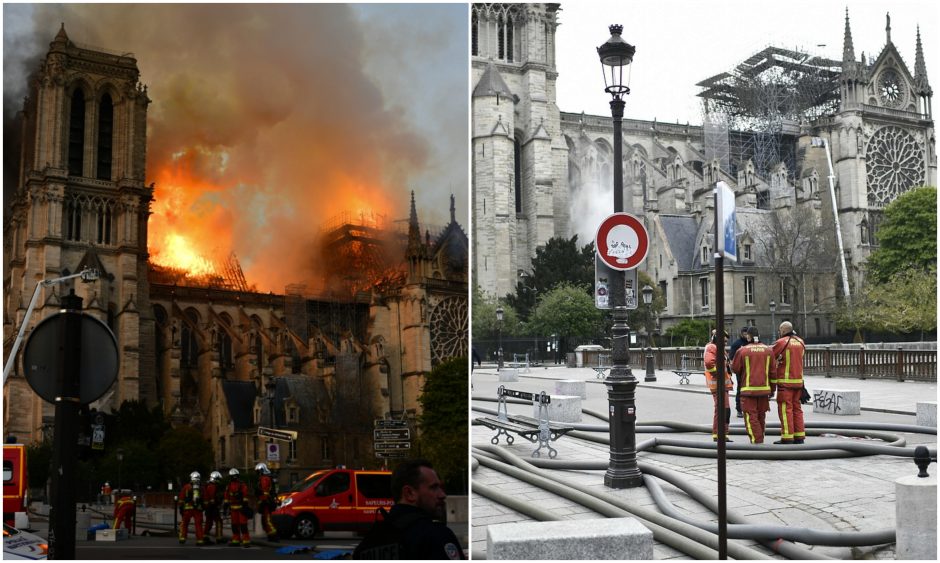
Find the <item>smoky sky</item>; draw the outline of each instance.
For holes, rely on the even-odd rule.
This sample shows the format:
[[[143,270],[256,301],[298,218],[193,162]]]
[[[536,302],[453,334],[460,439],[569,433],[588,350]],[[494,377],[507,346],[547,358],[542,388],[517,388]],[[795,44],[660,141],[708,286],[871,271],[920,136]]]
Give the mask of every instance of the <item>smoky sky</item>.
[[[259,280],[261,289],[278,291],[312,272],[284,271],[299,268],[317,269],[308,252],[323,220],[345,211],[358,212],[372,204],[391,219],[407,217],[410,190],[415,190],[422,223],[445,224],[450,192],[458,195],[458,221],[465,225],[467,180],[466,13],[465,6],[408,6],[395,13],[395,6],[205,4],[130,4],[8,5],[4,5],[4,123],[22,106],[27,74],[35,70],[62,22],[71,42],[118,53],[133,52],[152,103],[148,110],[147,183],[157,182],[154,210],[182,230],[196,232],[202,239],[217,233],[220,252],[236,251],[251,281]],[[448,61],[457,71],[439,73],[439,58],[455,49],[463,56]],[[459,92],[457,105],[440,102],[447,91]],[[176,182],[187,189],[171,189]]]

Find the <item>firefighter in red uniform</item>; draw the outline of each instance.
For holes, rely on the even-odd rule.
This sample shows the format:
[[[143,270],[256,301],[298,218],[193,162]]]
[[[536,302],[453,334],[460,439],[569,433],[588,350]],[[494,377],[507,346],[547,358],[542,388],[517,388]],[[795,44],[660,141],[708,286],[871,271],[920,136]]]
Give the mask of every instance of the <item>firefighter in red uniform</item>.
[[[132,533],[132,522],[136,509],[136,505],[135,498],[129,495],[124,495],[119,498],[115,504],[114,513],[113,529],[118,529],[122,523],[129,532]]]
[[[803,382],[803,361],[806,344],[796,335],[790,322],[784,321],[779,327],[780,338],[774,343],[772,352],[776,363],[775,376],[771,378],[771,392],[776,387],[776,399],[781,427],[781,440],[773,443],[778,444],[803,444],[805,439],[804,419],[800,399]]]
[[[759,342],[759,332],[757,328],[752,326],[746,331],[751,340],[737,350],[732,363],[732,369],[740,378],[738,393],[741,398],[741,407],[744,414],[745,426],[750,443],[755,444],[762,444],[764,439],[766,413],[769,409],[769,399],[771,392],[770,379],[772,375],[772,349],[768,346]]]
[[[204,493],[204,516],[205,520],[204,537],[207,544],[220,543],[223,541],[222,532],[222,505],[224,498],[224,492],[221,482],[222,474],[217,471],[213,471],[210,475],[209,481],[206,485]],[[215,542],[213,542],[211,532],[215,526]]]
[[[184,544],[187,538],[190,519],[194,521],[195,532],[197,545],[204,545],[202,518],[202,500],[200,488],[200,475],[197,471],[190,474],[190,482],[184,485],[178,498],[178,504],[182,518],[180,523],[179,536],[179,543]]]
[[[706,346],[704,354],[704,360],[706,383],[713,397],[714,405],[714,412],[712,430],[713,441],[718,441],[718,425],[719,421],[718,404],[718,394],[717,390],[718,386],[716,374],[717,370],[717,366],[718,350],[716,342],[717,339],[716,330],[713,330],[711,340]],[[733,442],[728,435],[730,415],[729,391],[733,388],[729,363],[726,358],[725,365],[724,392],[724,400],[725,412],[722,418],[724,419],[726,440],[728,442]],[[727,332],[724,337],[727,338]]]
[[[279,540],[277,531],[272,522],[271,513],[277,508],[277,486],[276,479],[265,463],[258,463],[255,468],[258,475],[258,486],[255,491],[255,495],[257,502],[257,509],[261,516],[262,527],[267,535],[267,540],[277,542]]]
[[[247,485],[240,480],[237,468],[231,468],[229,474],[231,479],[225,490],[224,498],[230,509],[231,517],[232,536],[229,546],[236,546],[241,545],[245,547],[249,547],[251,542],[247,527],[248,515],[245,513],[250,510],[247,504],[248,490]]]

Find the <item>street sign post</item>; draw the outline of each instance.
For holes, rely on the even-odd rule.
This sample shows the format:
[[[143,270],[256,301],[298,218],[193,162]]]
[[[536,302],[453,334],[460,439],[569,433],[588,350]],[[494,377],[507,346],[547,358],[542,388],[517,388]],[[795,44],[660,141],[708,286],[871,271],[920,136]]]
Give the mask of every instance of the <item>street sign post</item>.
[[[381,451],[377,450],[375,453],[375,458],[390,459],[395,459],[406,458],[408,454],[406,450],[395,450]]]
[[[398,450],[411,449],[411,443],[408,441],[385,441],[381,442],[375,442],[375,450]]]
[[[374,423],[374,428],[408,428],[408,420],[382,419],[376,419]]]
[[[297,438],[297,431],[281,430],[258,426],[258,435],[261,436],[284,441],[295,441]]]
[[[269,443],[266,445],[267,453],[267,461],[275,462],[279,461],[279,448],[280,448],[279,444],[273,443]]]
[[[373,433],[374,435],[374,439],[377,444],[383,441],[390,440],[410,440],[410,429],[406,428],[392,428],[390,429],[374,429]]]

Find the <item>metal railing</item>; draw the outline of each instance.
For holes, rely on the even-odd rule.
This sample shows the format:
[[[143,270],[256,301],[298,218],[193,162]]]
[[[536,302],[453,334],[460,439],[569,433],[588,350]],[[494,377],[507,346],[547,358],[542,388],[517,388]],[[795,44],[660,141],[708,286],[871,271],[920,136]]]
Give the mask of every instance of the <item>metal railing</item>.
[[[937,352],[933,350],[914,350],[898,347],[894,349],[837,349],[825,345],[824,347],[807,347],[804,359],[804,374],[813,376],[867,378],[937,382]],[[656,368],[666,370],[679,369],[683,366],[682,357],[687,356],[687,369],[703,370],[703,348],[654,348],[653,352]],[[630,366],[640,366],[645,356],[645,349],[630,349]]]

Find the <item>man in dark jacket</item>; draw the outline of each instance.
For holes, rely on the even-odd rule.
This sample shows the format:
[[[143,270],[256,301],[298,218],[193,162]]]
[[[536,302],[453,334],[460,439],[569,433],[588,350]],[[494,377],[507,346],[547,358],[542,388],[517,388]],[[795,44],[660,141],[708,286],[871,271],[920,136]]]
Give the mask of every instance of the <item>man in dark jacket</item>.
[[[392,493],[395,503],[383,520],[379,520],[354,551],[353,559],[408,559],[415,560],[438,559],[467,559],[455,534],[442,521],[446,518],[445,492],[442,484],[429,461],[418,459],[404,462],[395,469],[391,478]]]
[[[751,340],[748,331],[749,326],[741,327],[738,338],[730,345],[728,357],[729,363],[733,362],[736,351],[741,347],[747,345]],[[736,385],[735,404],[738,418],[743,418],[743,413],[741,405],[742,373],[735,373],[736,381]]]

